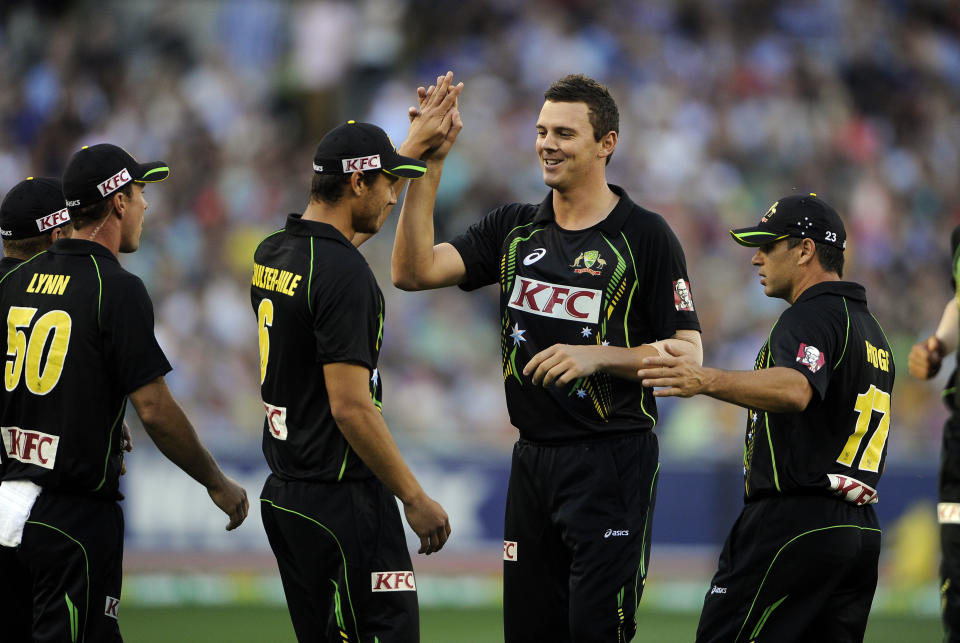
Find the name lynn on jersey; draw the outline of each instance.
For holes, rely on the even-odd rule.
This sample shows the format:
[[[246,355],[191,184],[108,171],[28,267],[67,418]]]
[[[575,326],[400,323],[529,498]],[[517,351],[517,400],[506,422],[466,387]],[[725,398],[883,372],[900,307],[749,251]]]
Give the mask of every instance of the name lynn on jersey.
[[[302,279],[302,275],[254,263],[254,267],[252,279],[252,285],[267,290],[281,293],[289,296],[293,296],[297,287]]]
[[[63,295],[70,279],[69,275],[56,274],[34,273],[29,284],[25,291],[29,293]]]

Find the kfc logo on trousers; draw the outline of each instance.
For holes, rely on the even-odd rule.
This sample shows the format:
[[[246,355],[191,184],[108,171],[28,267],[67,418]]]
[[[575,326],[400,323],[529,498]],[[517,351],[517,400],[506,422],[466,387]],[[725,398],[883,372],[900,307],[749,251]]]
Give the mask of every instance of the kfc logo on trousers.
[[[514,562],[518,560],[518,549],[517,542],[513,541],[506,541],[505,539],[503,549],[503,560],[508,561],[514,561]]]
[[[411,591],[416,591],[415,577],[412,571],[384,571],[382,572],[372,572],[371,577],[371,591],[376,592]]]

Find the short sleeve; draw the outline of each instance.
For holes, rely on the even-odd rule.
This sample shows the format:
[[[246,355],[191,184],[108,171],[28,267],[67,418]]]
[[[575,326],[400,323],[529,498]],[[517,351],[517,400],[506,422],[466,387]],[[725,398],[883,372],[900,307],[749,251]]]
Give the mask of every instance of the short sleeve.
[[[153,306],[143,282],[136,276],[129,273],[124,273],[116,276],[104,284],[100,306],[100,328],[104,343],[104,352],[107,363],[112,369],[124,394],[129,394],[172,370],[168,361],[155,337],[154,326],[155,321]]]
[[[499,278],[499,265],[504,234],[504,220],[509,206],[504,206],[489,213],[472,225],[463,233],[449,241],[460,254],[466,269],[466,278],[460,285],[461,290],[470,291],[497,282]]]
[[[313,328],[316,343],[317,359],[319,363],[357,362],[373,370],[377,365],[378,345],[383,318],[382,297],[374,277],[365,263],[356,262],[339,274],[328,276],[312,296]]]
[[[795,306],[784,312],[771,332],[770,341],[770,348],[773,359],[773,365],[791,368],[798,371],[806,377],[821,400],[824,398],[833,372],[839,362],[844,346],[838,334],[838,329],[833,328],[830,315],[818,314],[808,306]]]
[[[684,253],[679,241],[664,219],[658,215],[650,213],[650,226],[640,235],[640,243],[635,252],[645,260],[645,270],[640,287],[647,290],[641,294],[642,310],[648,324],[658,339],[673,337],[677,330],[701,330],[695,307],[693,287],[688,275]]]

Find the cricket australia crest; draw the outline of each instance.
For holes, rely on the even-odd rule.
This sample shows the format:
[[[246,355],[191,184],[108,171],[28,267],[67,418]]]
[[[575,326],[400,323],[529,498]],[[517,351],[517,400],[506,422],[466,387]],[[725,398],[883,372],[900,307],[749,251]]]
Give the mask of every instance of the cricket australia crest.
[[[575,268],[574,272],[578,274],[587,273],[596,276],[600,275],[603,268],[607,262],[601,257],[599,251],[595,250],[589,250],[582,253],[576,257],[571,267]]]

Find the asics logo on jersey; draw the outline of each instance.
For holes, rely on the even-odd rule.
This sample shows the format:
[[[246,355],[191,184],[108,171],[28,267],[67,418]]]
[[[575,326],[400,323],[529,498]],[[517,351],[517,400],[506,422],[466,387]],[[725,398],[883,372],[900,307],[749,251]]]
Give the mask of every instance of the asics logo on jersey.
[[[416,591],[415,577],[412,571],[383,571],[383,572],[371,572],[371,592]]]
[[[710,592],[711,595],[716,594],[726,594],[727,592],[727,588],[725,587],[721,587],[714,585],[713,585]]]
[[[842,499],[848,502],[858,505],[873,504],[878,502],[878,496],[875,489],[852,477],[834,474],[827,474],[830,486],[834,493]]]
[[[545,256],[547,252],[546,249],[541,247],[536,249],[525,257],[523,260],[523,265],[528,266],[534,264]]]
[[[503,560],[508,561],[518,561],[518,549],[517,542],[513,541],[509,541],[505,540],[503,548]]]
[[[560,285],[520,277],[515,283],[508,305],[512,308],[533,313],[538,315],[573,321],[598,323],[601,301],[601,291],[597,290]]]
[[[619,530],[607,529],[604,535],[604,538],[617,537],[629,536],[629,530]]]
[[[119,172],[105,181],[97,185],[98,190],[103,197],[107,196],[124,185],[132,181],[132,179],[126,167]]]
[[[24,463],[36,465],[48,469],[54,468],[59,440],[59,436],[46,434],[41,432],[24,430],[17,427],[0,427],[5,451],[8,457]]]

